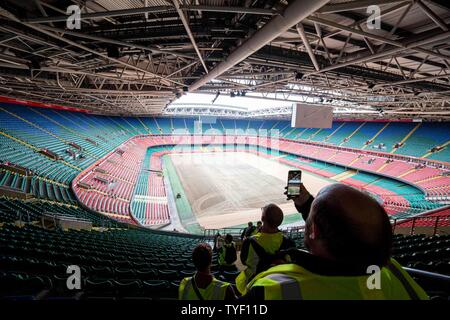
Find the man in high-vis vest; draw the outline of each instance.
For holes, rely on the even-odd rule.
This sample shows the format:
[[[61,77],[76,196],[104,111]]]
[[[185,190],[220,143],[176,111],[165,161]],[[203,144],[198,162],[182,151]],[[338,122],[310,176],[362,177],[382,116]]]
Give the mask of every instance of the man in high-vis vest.
[[[372,197],[351,187],[341,184],[335,184],[323,188],[314,199],[302,185],[300,196],[293,199],[297,209],[306,221],[305,228],[304,243],[308,251],[292,250],[290,255],[293,263],[278,265],[254,277],[247,287],[247,299],[281,300],[331,299],[344,300],[387,299],[391,300],[416,299],[428,299],[427,294],[402,268],[390,255],[392,243],[392,231],[389,219],[383,207]]]
[[[219,255],[218,257],[218,261],[221,271],[237,271],[237,267],[236,267],[235,263],[237,259],[237,254],[235,242],[233,241],[233,237],[230,233],[225,236],[224,242],[220,248],[218,250]]]
[[[193,252],[192,259],[197,271],[193,277],[184,278],[181,282],[179,288],[179,300],[235,300],[236,298],[233,288],[229,283],[217,280],[211,273],[210,269],[212,261],[212,251],[211,246],[205,243],[198,244]]]
[[[236,279],[236,286],[239,292],[245,296],[247,283],[259,272],[265,270],[258,270],[258,266],[261,258],[255,250],[253,242],[256,242],[256,245],[267,254],[274,254],[280,250],[289,248],[294,245],[291,241],[284,237],[282,232],[278,228],[281,224],[283,220],[283,212],[276,204],[269,204],[262,208],[262,214],[261,219],[262,223],[261,231],[243,241],[240,257],[241,261],[247,268],[241,272]]]

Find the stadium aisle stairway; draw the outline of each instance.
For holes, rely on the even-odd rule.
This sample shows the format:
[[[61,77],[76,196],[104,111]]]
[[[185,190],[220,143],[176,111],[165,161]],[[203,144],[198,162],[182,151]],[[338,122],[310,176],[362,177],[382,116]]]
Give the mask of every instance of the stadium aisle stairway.
[[[164,153],[160,151],[166,148],[149,148],[147,150],[135,188],[133,198],[131,201],[131,212],[135,219],[139,221],[139,223],[145,226],[164,225],[170,222],[170,219],[163,179],[160,172],[158,173],[155,171],[162,171],[160,155]]]

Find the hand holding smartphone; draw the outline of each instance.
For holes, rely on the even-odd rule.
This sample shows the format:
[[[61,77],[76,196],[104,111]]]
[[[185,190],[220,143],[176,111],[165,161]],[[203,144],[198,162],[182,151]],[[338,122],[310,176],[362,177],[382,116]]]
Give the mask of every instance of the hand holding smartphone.
[[[288,198],[291,198],[299,196],[301,191],[301,187],[302,181],[301,182],[302,171],[300,170],[290,170],[288,173],[287,188],[287,192],[286,194]]]

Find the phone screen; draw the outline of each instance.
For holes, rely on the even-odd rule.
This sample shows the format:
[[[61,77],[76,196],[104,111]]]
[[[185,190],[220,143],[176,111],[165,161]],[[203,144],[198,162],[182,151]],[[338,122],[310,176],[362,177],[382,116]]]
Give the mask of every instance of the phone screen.
[[[287,195],[290,196],[296,196],[300,195],[301,178],[302,172],[301,170],[290,170],[288,174]]]

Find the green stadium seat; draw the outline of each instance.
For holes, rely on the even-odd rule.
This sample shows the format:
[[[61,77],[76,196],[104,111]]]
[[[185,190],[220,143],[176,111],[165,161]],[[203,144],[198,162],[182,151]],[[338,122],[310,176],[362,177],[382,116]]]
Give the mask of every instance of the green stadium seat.
[[[179,280],[180,278],[180,277],[179,273],[175,270],[163,269],[161,269],[157,271],[159,279],[162,280],[172,281],[173,280]]]
[[[112,282],[115,287],[117,294],[118,298],[129,297],[136,297],[141,295],[142,285],[141,281],[139,280],[113,280]]]
[[[113,283],[112,280],[108,280],[93,278],[88,278],[90,279],[86,279],[84,286],[84,291],[88,298],[89,297],[110,297],[110,298],[115,296],[115,288]]]
[[[116,279],[131,279],[135,278],[136,274],[134,270],[133,269],[123,268],[115,268],[115,271],[114,269]]]
[[[158,298],[162,296],[166,291],[167,293],[168,286],[168,282],[164,280],[146,280],[142,282],[142,292],[144,296],[146,296],[154,298]]]

